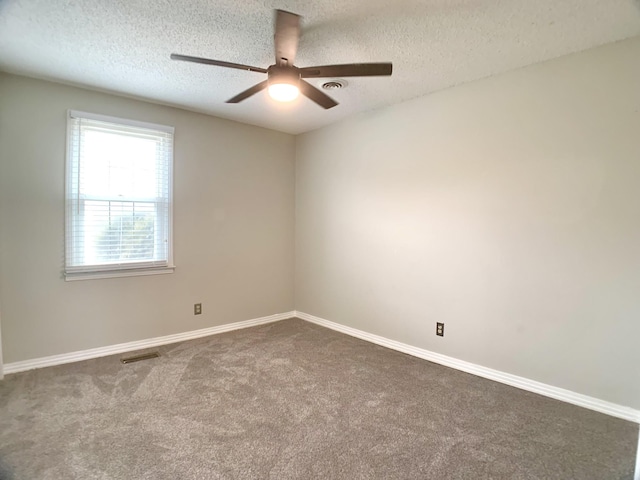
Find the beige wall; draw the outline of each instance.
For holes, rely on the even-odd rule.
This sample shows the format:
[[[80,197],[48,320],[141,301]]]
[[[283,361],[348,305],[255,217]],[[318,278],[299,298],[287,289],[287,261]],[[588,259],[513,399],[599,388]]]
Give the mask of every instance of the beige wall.
[[[2,306],[2,338],[5,363],[199,329],[293,310],[294,144],[293,136],[193,113],[86,90],[0,73],[0,302]],[[64,170],[67,108],[79,110],[175,126],[174,185],[174,259],[177,266],[175,274],[68,282],[61,278],[64,250]],[[193,316],[193,303],[203,303],[203,315]]]
[[[296,310],[405,343],[634,408],[640,408],[640,112],[640,38],[622,42],[451,89],[368,114],[297,138],[296,191]],[[435,322],[445,322],[445,338],[435,337]]]
[[[640,320],[640,88],[640,39],[636,38],[452,89],[368,114],[298,137],[120,97],[0,73],[0,295],[4,363],[182,332],[294,310],[294,202],[296,210],[295,309],[439,353],[640,409]],[[69,108],[176,126],[174,231],[176,272],[172,275],[66,282],[61,277],[63,260],[65,112]],[[446,337],[434,336],[436,320],[446,323]],[[205,313],[194,317],[192,307],[202,301]]]

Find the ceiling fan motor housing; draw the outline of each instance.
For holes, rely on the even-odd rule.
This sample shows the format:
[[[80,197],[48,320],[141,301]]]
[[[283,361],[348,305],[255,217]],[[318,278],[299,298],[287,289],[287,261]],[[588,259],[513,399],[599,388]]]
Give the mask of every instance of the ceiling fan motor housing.
[[[268,85],[285,84],[293,85],[297,87],[299,86],[301,75],[299,69],[293,66],[282,66],[272,65],[267,69],[268,77]]]

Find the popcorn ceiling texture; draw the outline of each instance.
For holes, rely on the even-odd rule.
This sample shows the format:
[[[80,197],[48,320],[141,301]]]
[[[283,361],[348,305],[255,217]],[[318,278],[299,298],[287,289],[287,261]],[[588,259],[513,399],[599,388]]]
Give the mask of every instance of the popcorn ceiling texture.
[[[316,2],[295,0],[187,0],[180,2],[164,0],[112,0],[105,2],[86,0],[5,0],[0,3],[0,70],[128,95],[295,134],[321,127],[356,113],[399,102],[445,88],[640,34],[640,6],[636,0],[396,0],[357,0]],[[265,67],[273,63],[273,11],[276,7],[303,15],[303,34],[296,63],[299,67],[337,63],[393,61],[393,77],[351,78],[347,89],[329,92],[341,105],[327,112],[303,97],[290,105],[273,104],[265,91],[238,105],[225,104],[227,99],[265,78],[263,74],[171,61],[168,56],[173,52]],[[318,86],[327,79],[317,79],[312,81]]]

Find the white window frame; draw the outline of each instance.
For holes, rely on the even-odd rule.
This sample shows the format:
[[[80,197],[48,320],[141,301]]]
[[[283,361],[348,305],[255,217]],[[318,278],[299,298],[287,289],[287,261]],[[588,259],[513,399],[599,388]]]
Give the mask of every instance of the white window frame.
[[[67,136],[65,202],[65,258],[64,277],[66,281],[163,274],[173,273],[175,268],[173,261],[173,141],[175,127],[73,110],[67,110]],[[167,261],[133,262],[129,264],[103,264],[79,266],[68,266],[68,259],[71,249],[75,249],[76,245],[69,244],[76,238],[75,232],[83,227],[78,225],[84,220],[84,216],[73,212],[73,206],[72,197],[79,194],[73,191],[74,167],[76,160],[71,143],[73,136],[73,119],[85,119],[150,130],[171,134],[172,139],[167,173],[168,179],[168,213],[166,218],[168,222],[167,255]],[[85,199],[75,207],[83,209]]]

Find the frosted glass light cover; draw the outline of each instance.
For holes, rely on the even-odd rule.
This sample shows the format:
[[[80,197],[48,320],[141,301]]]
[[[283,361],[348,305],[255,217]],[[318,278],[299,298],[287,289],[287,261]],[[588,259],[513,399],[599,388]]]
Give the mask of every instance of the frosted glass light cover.
[[[273,84],[268,87],[269,94],[274,100],[282,102],[289,102],[295,100],[299,94],[299,90],[297,86],[285,83],[278,84]]]

